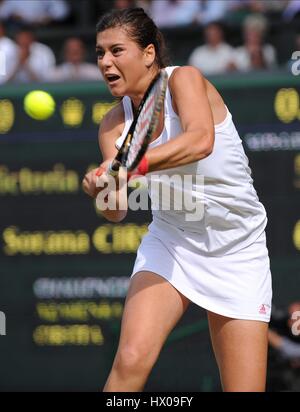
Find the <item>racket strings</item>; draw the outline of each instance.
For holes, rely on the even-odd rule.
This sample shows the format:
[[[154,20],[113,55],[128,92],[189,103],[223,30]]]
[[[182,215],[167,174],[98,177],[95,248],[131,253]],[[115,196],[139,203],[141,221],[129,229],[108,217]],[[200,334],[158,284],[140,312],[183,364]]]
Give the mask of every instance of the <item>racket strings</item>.
[[[130,170],[133,170],[139,163],[155,133],[159,120],[161,110],[164,102],[168,79],[166,72],[162,72],[160,75],[159,80],[154,82],[148,93],[142,102],[137,113],[137,115],[134,120],[134,124],[132,136],[126,149],[126,153],[124,155],[122,164]]]
[[[131,141],[129,154],[128,155],[127,163],[130,164],[136,157],[145,142],[145,139],[148,133],[151,133],[151,122],[155,109],[155,99],[156,95],[154,90],[149,96],[141,110],[138,118],[133,136]]]

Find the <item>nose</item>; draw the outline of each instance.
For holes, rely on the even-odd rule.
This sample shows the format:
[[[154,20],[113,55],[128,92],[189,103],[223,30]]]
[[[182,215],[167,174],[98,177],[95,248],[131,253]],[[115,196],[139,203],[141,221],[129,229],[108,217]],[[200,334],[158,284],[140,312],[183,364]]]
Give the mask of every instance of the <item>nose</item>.
[[[112,57],[111,53],[107,52],[109,53],[105,53],[100,61],[100,64],[103,69],[105,69],[112,66]]]

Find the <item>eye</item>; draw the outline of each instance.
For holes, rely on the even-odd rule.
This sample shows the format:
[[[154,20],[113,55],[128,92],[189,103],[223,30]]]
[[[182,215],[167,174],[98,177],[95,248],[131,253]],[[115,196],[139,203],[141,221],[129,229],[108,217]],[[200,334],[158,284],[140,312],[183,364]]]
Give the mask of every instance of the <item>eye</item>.
[[[98,59],[99,59],[103,58],[104,54],[104,51],[100,49],[96,49],[96,55]]]
[[[118,55],[124,50],[120,47],[114,47],[112,51],[114,55]]]

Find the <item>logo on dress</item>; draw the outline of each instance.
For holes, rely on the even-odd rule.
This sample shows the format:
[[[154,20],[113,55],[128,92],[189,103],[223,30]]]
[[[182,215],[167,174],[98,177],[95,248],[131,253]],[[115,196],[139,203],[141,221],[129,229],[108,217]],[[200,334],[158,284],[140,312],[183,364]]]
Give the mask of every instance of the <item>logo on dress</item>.
[[[264,304],[262,304],[259,309],[259,313],[262,314],[264,314],[264,316],[267,312],[266,305]]]

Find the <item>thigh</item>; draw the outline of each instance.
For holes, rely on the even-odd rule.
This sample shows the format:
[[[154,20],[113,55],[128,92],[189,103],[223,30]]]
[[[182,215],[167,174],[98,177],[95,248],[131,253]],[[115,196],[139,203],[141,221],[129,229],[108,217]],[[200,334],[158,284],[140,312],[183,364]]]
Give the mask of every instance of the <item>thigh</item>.
[[[265,391],[267,362],[268,341],[267,338],[268,325],[266,322],[234,319],[221,316],[211,312],[208,312],[209,327],[214,351],[219,368],[223,389],[224,391],[243,392],[256,392]]]
[[[188,307],[189,300],[178,291],[166,280],[162,277],[151,272],[142,271],[136,274],[132,277],[126,300],[122,319],[119,349],[125,346],[135,349],[141,350],[148,354],[158,355],[163,344],[169,334]]]

